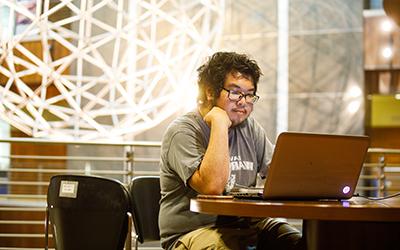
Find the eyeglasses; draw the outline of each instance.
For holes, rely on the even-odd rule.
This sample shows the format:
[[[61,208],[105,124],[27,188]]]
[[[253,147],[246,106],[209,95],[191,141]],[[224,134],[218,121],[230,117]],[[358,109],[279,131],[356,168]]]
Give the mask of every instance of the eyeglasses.
[[[234,90],[230,90],[223,87],[222,89],[228,92],[228,98],[229,100],[239,102],[244,96],[246,103],[253,104],[257,102],[259,98],[260,97],[254,94],[243,94],[242,92]]]

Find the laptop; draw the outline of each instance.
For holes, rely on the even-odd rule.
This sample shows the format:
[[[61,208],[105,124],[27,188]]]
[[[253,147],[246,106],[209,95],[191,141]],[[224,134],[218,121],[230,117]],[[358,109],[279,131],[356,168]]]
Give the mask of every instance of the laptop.
[[[237,198],[247,198],[278,199],[314,200],[323,199],[348,199],[352,197],[354,193],[368,148],[369,144],[369,136],[321,134],[292,132],[284,132],[279,135],[276,144],[264,186],[261,192],[250,192],[242,191],[230,194]]]

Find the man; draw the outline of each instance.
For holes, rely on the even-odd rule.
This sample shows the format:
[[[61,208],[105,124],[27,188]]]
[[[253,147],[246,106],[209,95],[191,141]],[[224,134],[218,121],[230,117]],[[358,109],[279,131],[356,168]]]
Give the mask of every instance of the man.
[[[301,234],[286,223],[273,219],[258,219],[205,215],[191,212],[189,208],[190,199],[200,194],[209,194],[220,195],[236,186],[256,186],[257,176],[265,177],[274,146],[267,138],[263,129],[250,115],[256,102],[259,98],[256,93],[261,71],[256,62],[245,55],[232,52],[217,52],[202,66],[198,70],[199,104],[197,110],[186,114],[172,122],[164,136],[161,149],[160,175],[161,181],[161,194],[159,222],[162,247],[168,249],[255,249],[290,249],[300,242]]]

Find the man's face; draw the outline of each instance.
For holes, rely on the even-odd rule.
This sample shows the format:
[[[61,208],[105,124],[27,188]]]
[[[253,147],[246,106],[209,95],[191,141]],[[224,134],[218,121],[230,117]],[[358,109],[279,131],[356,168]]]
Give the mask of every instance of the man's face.
[[[254,94],[254,86],[253,82],[245,77],[239,73],[233,74],[229,73],[224,83],[224,88],[221,92],[219,97],[216,100],[216,106],[220,107],[226,111],[232,123],[232,127],[236,126],[243,122],[250,114],[253,110],[253,106],[254,104],[246,102],[244,97],[237,101],[233,101],[228,98],[229,93],[227,90],[231,91],[238,92],[245,95],[248,94]]]

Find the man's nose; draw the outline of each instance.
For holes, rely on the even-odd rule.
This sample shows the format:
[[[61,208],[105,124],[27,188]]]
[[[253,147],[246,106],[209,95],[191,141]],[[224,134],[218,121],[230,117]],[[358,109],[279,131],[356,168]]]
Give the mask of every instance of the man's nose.
[[[246,104],[246,102],[245,98],[246,100],[245,96],[241,96],[241,97],[237,102],[238,105],[242,106]]]

